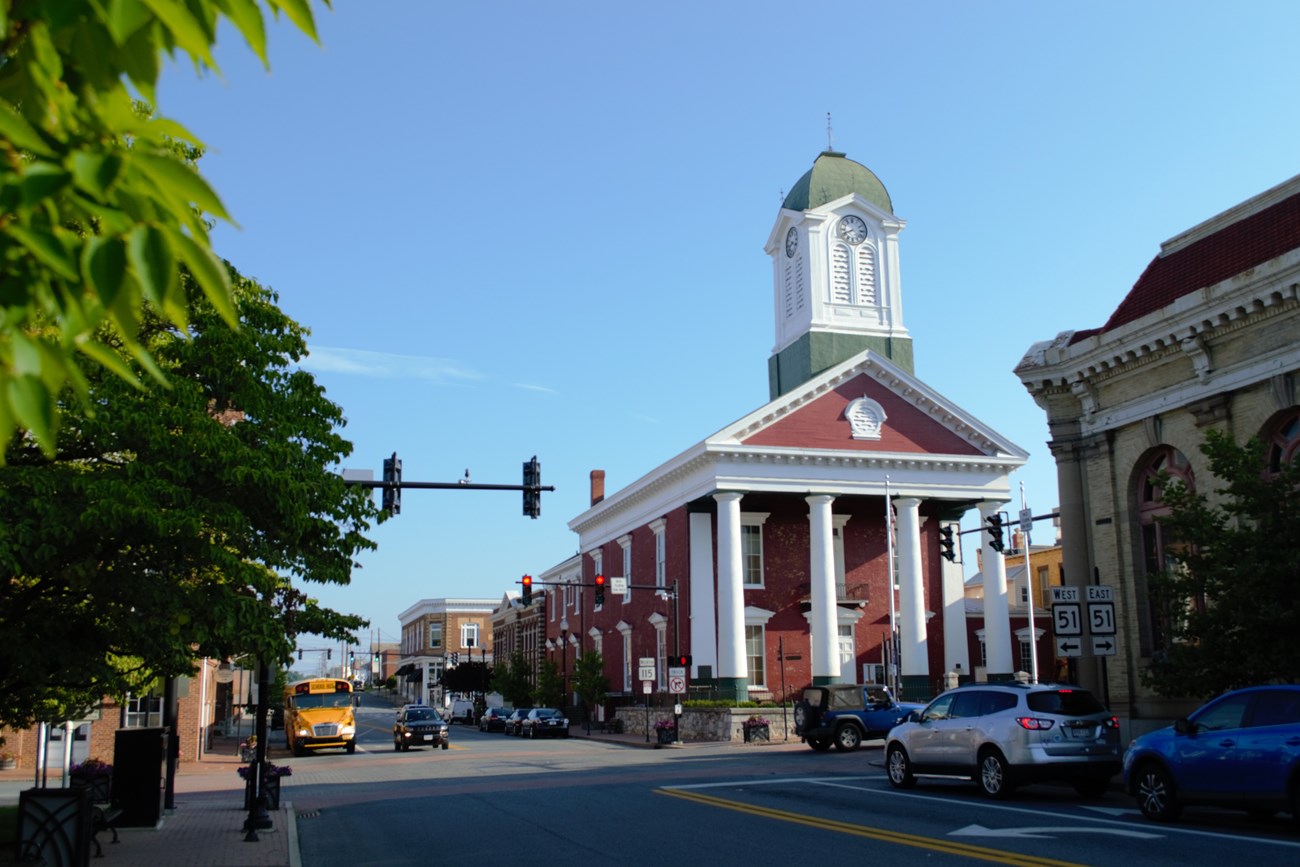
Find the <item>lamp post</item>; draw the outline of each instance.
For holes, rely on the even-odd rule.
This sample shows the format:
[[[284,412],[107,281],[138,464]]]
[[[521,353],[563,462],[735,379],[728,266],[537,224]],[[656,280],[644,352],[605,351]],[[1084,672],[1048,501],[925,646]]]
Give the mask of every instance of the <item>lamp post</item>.
[[[568,702],[567,661],[568,636],[569,624],[566,617],[561,620],[562,642],[561,641],[562,664],[562,677],[563,695],[560,709],[562,713],[566,713],[566,706]]]

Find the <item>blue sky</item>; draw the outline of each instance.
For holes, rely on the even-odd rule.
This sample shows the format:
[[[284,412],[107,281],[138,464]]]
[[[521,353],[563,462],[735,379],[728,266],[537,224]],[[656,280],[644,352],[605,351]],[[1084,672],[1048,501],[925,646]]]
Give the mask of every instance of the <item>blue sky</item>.
[[[540,520],[523,518],[518,492],[406,491],[401,515],[371,532],[377,544],[348,588],[308,587],[323,603],[368,617],[386,640],[398,635],[398,613],[423,597],[496,597],[577,551],[567,522],[588,507],[590,470],[606,469],[611,493],[768,400],[766,363],[774,342],[770,263],[762,248],[786,192],[826,146],[830,112],[835,146],[879,175],[907,226],[900,238],[905,323],[914,338],[917,376],[1031,453],[1027,467],[1013,476],[1037,514],[1057,505],[1045,418],[1011,371],[1034,342],[1103,323],[1166,239],[1300,172],[1300,80],[1293,63],[1300,4],[1161,2],[1034,3],[876,2],[812,6],[769,2],[429,2],[425,0],[336,0],[332,11],[319,10],[320,46],[285,25],[272,27],[268,72],[231,30],[221,34],[218,77],[172,66],[159,91],[158,112],[183,122],[209,146],[201,166],[239,225],[218,227],[213,244],[245,274],[277,290],[284,311],[312,330],[312,371],[348,417],[349,467],[380,470],[382,459],[397,451],[407,480],[519,484],[523,460],[537,454],[546,485]]]

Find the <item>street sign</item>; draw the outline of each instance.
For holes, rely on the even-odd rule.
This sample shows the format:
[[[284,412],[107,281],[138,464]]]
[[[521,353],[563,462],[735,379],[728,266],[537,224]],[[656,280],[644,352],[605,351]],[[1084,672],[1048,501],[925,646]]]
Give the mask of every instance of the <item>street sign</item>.
[[[1082,634],[1081,607],[1078,603],[1058,603],[1052,605],[1053,631],[1056,636],[1077,636]]]
[[[643,681],[654,681],[656,678],[656,668],[652,665],[648,666],[639,666],[638,678]]]
[[[672,694],[686,694],[686,678],[683,676],[676,676],[670,675],[668,679],[668,691]]]
[[[1081,602],[1079,588],[1067,586],[1055,586],[1051,588],[1052,602]]]
[[[1113,597],[1112,588],[1107,585],[1090,585],[1086,587],[1088,602],[1109,602],[1113,601]]]
[[[1114,609],[1114,602],[1089,602],[1088,606],[1089,626],[1089,632],[1093,635],[1112,635],[1116,633]]]
[[[1091,637],[1092,653],[1095,656],[1112,656],[1117,655],[1117,643],[1113,637],[1108,635],[1095,635]]]
[[[678,677],[687,678],[687,671],[685,667],[676,667],[670,666],[668,669],[668,673],[669,677]]]
[[[1078,657],[1082,656],[1082,642],[1080,638],[1072,637],[1058,638],[1056,640],[1056,657]]]
[[[642,668],[650,667],[653,668],[656,663],[654,657],[642,657],[638,659],[638,666]]]
[[[1026,508],[1019,511],[1019,522],[1021,533],[1029,534],[1032,530],[1033,518],[1031,509]]]
[[[643,693],[647,695],[652,694],[652,682],[648,680],[643,682]]]
[[[610,592],[614,595],[625,595],[627,591],[627,581],[626,577],[610,577],[608,580]]]

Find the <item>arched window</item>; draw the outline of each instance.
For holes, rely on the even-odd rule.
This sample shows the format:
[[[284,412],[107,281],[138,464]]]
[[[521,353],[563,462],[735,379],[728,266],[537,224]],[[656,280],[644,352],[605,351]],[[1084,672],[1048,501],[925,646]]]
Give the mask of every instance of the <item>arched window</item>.
[[[1148,655],[1166,646],[1169,642],[1172,612],[1157,599],[1151,591],[1149,576],[1164,572],[1175,565],[1160,519],[1169,514],[1170,508],[1163,502],[1166,484],[1180,483],[1191,489],[1194,485],[1191,468],[1185,455],[1173,447],[1162,446],[1149,453],[1136,474],[1136,503],[1142,553],[1143,572],[1137,602],[1141,612],[1139,631],[1142,653]]]
[[[1300,455],[1300,409],[1292,409],[1281,416],[1273,427],[1273,432],[1266,439],[1266,443],[1269,474],[1277,474],[1283,465],[1294,462]]]

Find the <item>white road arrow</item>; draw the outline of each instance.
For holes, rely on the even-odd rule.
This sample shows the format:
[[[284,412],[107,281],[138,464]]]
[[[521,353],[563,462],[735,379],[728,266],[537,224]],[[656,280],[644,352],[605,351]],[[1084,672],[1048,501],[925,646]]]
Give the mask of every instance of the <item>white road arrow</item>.
[[[1114,828],[1104,828],[1065,826],[1053,826],[992,829],[976,824],[951,832],[949,836],[1029,838],[1043,838],[1058,834],[1101,834],[1143,839],[1159,839],[1164,835]]]

